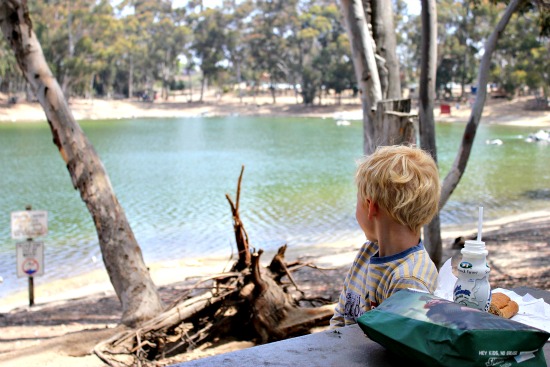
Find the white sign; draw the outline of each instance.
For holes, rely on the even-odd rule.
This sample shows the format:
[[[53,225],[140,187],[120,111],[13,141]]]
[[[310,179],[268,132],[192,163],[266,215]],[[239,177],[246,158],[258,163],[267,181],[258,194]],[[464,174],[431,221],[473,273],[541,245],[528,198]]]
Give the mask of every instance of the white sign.
[[[48,229],[47,211],[33,211],[28,210],[24,211],[11,212],[11,235],[13,239],[23,239],[39,237],[47,235]]]
[[[17,277],[22,277],[39,276],[44,274],[44,242],[25,241],[27,242],[21,242],[16,244],[17,272]]]

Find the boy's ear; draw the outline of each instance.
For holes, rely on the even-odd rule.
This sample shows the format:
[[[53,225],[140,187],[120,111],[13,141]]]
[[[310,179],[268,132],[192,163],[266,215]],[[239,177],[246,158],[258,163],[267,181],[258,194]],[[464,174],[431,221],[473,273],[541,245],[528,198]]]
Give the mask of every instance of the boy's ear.
[[[379,207],[377,203],[370,199],[367,199],[368,215],[368,219],[372,221],[372,217],[376,216],[378,213]]]

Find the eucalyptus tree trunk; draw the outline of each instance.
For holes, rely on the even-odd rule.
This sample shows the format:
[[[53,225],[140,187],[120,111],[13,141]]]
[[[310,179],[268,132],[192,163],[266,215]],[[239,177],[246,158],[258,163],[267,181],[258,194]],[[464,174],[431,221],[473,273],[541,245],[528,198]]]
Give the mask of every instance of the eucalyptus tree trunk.
[[[386,0],[371,0],[371,6],[372,10],[371,21],[373,25],[373,38],[376,44],[376,48],[377,60],[379,64],[379,71],[382,84],[387,86],[383,88],[383,97],[389,99],[397,99],[401,98],[400,66],[396,51],[397,45],[393,15],[393,10],[391,4]]]
[[[468,121],[466,125],[460,147],[454,162],[449,172],[446,176],[443,182],[439,208],[443,208],[446,203],[459,182],[465,170],[471,151],[473,143],[483,110],[487,92],[487,84],[489,76],[492,55],[496,47],[498,38],[502,35],[513,14],[525,0],[512,0],[509,3],[502,17],[485,44],[485,49],[480,64],[477,83],[478,89],[473,107]]]
[[[392,7],[388,2],[380,0],[341,0],[341,5],[352,50],[352,57],[359,89],[361,93],[363,113],[364,154],[369,155],[380,145],[392,144],[398,142],[409,142],[409,136],[384,135],[391,131],[404,134],[410,130],[395,128],[397,126],[411,126],[410,101],[400,100],[401,95],[399,77],[400,73],[396,55],[395,31],[393,25]],[[402,108],[407,106],[410,108],[395,111],[387,108]],[[398,124],[390,129],[384,124]],[[384,114],[390,114],[392,118],[387,118]],[[373,34],[369,28],[370,20]],[[382,107],[382,111],[377,110]]]
[[[384,146],[391,145],[408,145],[416,143],[416,137],[417,133],[415,125],[416,116],[410,114],[411,104],[410,99],[395,99],[393,100],[384,100],[377,103],[376,116],[374,122],[375,132],[374,139],[378,145]]]
[[[275,84],[273,79],[270,79],[270,89],[272,97],[272,103],[275,104],[276,104],[276,89]]]
[[[95,73],[92,73],[90,77],[88,90],[87,88],[86,93],[86,98],[88,99],[93,100],[94,94],[94,87]]]
[[[377,102],[383,99],[382,92],[374,50],[374,42],[368,28],[363,5],[360,0],[341,0],[341,5],[352,50],[352,58],[357,81],[361,96],[363,115],[363,131],[364,143],[363,150],[365,154],[371,154],[375,149],[377,144],[374,139],[374,121]]]
[[[153,317],[162,311],[162,303],[144,262],[140,248],[129,225],[124,212],[115,195],[106,171],[97,154],[71,113],[58,83],[52,74],[46,62],[40,45],[34,33],[25,0],[7,0],[0,3],[0,25],[7,42],[14,51],[20,69],[31,86],[44,110],[53,135],[53,140],[68,168],[74,188],[78,190],[94,221],[98,236],[104,263],[116,293],[122,304],[123,311],[122,322],[127,325],[134,326]]]
[[[437,62],[437,21],[436,0],[421,0],[422,7],[421,11],[422,27],[421,60],[421,67],[419,95],[419,126],[420,144],[421,148],[430,153],[437,163],[437,157],[434,115],[435,85]],[[442,248],[439,213],[438,212],[431,222],[424,227],[424,245],[438,269],[441,264]]]
[[[203,102],[203,99],[206,86],[207,80],[207,79],[203,71],[203,76],[201,82],[201,88],[200,93],[199,102]]]
[[[237,62],[237,73],[238,89],[239,103],[242,104],[243,102],[243,96],[241,84],[242,84],[241,67],[241,62],[240,58],[238,58],[236,64]]]
[[[168,84],[171,77],[171,73],[170,62],[169,62],[171,53],[168,49],[165,54],[165,57],[162,66],[162,96],[165,101],[169,99],[169,86]]]
[[[70,58],[74,58],[74,51],[75,49],[74,42],[75,44],[72,29],[72,18],[71,5],[71,1],[66,1],[67,11],[67,26],[68,48],[68,54]],[[62,79],[62,90],[66,98],[70,98],[71,94],[71,90],[72,76],[70,76],[68,71],[65,66]]]
[[[191,69],[188,69],[188,73],[189,87],[189,97],[188,102],[192,102],[193,100],[193,87],[192,82]]]
[[[134,67],[133,56],[130,52],[129,57],[129,67],[128,86],[128,97],[129,99],[133,98],[133,81]]]

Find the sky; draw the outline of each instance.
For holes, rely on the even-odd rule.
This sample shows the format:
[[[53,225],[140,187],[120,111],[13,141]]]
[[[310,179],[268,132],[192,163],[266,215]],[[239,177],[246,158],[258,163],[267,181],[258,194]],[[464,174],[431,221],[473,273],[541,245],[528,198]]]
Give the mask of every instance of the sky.
[[[419,0],[405,0],[405,4],[406,3],[408,8],[409,14],[413,15],[417,15],[420,14],[421,6],[421,1]]]

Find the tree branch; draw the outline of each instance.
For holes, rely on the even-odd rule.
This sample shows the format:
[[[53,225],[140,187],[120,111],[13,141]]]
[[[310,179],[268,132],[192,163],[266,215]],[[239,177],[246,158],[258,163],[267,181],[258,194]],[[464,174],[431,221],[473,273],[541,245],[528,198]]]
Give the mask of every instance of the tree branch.
[[[460,180],[465,170],[471,151],[477,128],[480,122],[486,98],[488,81],[492,55],[496,47],[498,39],[503,33],[513,14],[525,0],[512,0],[508,5],[502,17],[493,32],[488,39],[485,45],[485,51],[481,60],[478,78],[478,89],[477,94],[471,114],[465,129],[460,147],[452,167],[443,182],[442,191],[439,205],[439,209],[443,208]]]

